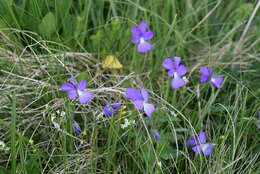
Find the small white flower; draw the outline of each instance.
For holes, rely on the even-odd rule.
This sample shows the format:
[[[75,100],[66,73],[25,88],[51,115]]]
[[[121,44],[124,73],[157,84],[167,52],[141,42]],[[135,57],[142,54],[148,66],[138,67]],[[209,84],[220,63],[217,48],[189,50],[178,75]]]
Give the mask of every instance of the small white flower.
[[[189,82],[189,80],[185,77],[187,76],[183,76],[183,81],[184,79],[185,84]]]
[[[9,151],[10,149],[10,148],[6,146],[6,144],[2,141],[0,141],[0,151]]]
[[[57,118],[53,116],[51,116],[51,120],[53,124],[56,129],[60,130],[60,126],[57,122],[53,121]]]
[[[62,116],[60,117],[64,117],[66,114],[63,110],[60,115]]]
[[[34,141],[32,139],[29,139],[29,144],[32,144],[30,145],[34,144]]]
[[[6,146],[4,142],[2,141],[0,141],[0,147],[5,147]]]
[[[158,161],[157,164],[161,169],[162,165],[161,161]]]
[[[135,120],[128,121],[128,119],[124,119],[124,124],[121,124],[121,128],[124,129],[129,126],[132,125],[136,124],[135,123]]]
[[[63,117],[67,114],[63,111],[57,110],[56,113],[62,117]]]

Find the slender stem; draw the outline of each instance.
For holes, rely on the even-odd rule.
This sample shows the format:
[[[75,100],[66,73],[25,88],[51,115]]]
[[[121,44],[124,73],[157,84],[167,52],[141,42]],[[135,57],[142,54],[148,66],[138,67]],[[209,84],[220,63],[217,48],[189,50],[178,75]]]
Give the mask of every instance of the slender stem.
[[[12,95],[12,101],[11,118],[11,131],[10,129],[11,135],[11,173],[14,174],[16,173],[16,116],[17,118],[16,111],[16,100],[15,91]]]

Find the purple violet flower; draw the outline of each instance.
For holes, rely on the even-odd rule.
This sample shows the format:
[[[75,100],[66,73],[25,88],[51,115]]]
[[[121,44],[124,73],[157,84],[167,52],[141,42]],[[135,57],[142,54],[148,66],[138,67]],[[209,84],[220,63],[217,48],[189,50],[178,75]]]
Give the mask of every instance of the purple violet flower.
[[[257,128],[260,129],[260,111],[258,111],[258,119],[256,125],[257,123]]]
[[[104,106],[103,109],[104,112],[107,117],[110,117],[112,115],[117,114],[119,109],[120,109],[121,105],[122,104],[109,104],[111,105]]]
[[[155,139],[155,140],[159,142],[161,138],[157,129],[153,129],[153,135]]]
[[[93,94],[89,91],[85,89],[87,85],[86,81],[84,80],[82,80],[78,83],[76,82],[75,77],[72,77],[67,80],[71,83],[67,83],[65,81],[60,89],[62,91],[67,91],[70,99],[75,99],[77,98],[80,104],[85,104],[91,100],[93,99]]]
[[[78,135],[82,134],[81,133],[81,129],[77,122],[74,120],[73,121],[72,126],[74,130],[77,134]]]
[[[197,139],[194,134],[193,136],[192,134],[192,136],[186,143],[187,146],[193,146],[192,149],[195,153],[196,154],[198,154],[202,152],[205,156],[207,156],[211,154],[212,152],[212,150],[215,144],[213,143],[206,143],[206,133],[204,132],[199,132],[198,137],[199,137],[198,141]]]
[[[126,94],[127,98],[131,99],[135,106],[137,110],[144,110],[145,114],[150,117],[154,111],[155,109],[154,105],[148,103],[148,99],[149,95],[147,91],[143,88],[140,90],[139,90],[132,88],[127,88],[126,90]]]
[[[207,66],[204,66],[200,68],[200,71],[202,74],[200,78],[201,83],[202,82],[205,82],[210,81],[212,85],[213,86],[219,88],[221,88],[221,84],[223,81],[223,77],[218,76],[217,77],[213,71],[212,67],[211,69],[211,66],[209,70]]]
[[[145,41],[148,40],[149,40],[153,38],[153,32],[150,30],[147,31],[148,24],[144,23],[145,22],[140,22],[138,26],[134,26],[131,28],[132,36],[132,42],[138,44],[137,49],[138,52],[142,53],[150,51],[153,47],[153,45]]]
[[[185,67],[183,62],[181,62],[181,58],[179,57],[173,57],[173,60],[172,58],[168,58],[164,59],[163,63],[162,64],[163,68],[164,68],[170,71],[167,72],[168,76],[173,77],[171,84],[172,88],[177,89],[175,88],[179,88],[185,85],[185,78],[183,77],[187,72],[187,68]]]

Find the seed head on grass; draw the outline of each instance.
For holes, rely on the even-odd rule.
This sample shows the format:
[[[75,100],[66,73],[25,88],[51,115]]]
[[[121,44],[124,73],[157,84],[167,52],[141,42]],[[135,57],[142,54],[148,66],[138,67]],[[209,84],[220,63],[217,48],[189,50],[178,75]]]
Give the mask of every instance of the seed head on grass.
[[[139,110],[144,110],[145,114],[150,117],[154,111],[155,109],[154,105],[153,104],[149,104],[148,101],[149,95],[147,91],[143,88],[140,90],[139,90],[132,88],[127,88],[126,90],[126,94],[127,98],[129,98],[134,104],[136,109]]]
[[[103,110],[106,116],[109,117],[112,115],[117,114],[119,109],[120,109],[121,105],[122,104],[115,103],[117,104],[111,104],[104,107],[103,106]]]
[[[216,74],[214,73],[212,68],[208,69],[208,67],[206,66],[204,66],[200,68],[200,71],[202,74],[200,78],[201,83],[202,82],[204,82],[211,81],[209,82],[213,85],[212,86],[219,88],[223,87],[221,85],[223,81],[223,77],[218,76],[214,75]]]
[[[75,77],[72,77],[67,80],[71,83],[67,83],[65,81],[60,89],[62,91],[67,91],[70,99],[78,99],[79,103],[81,104],[85,104],[91,100],[93,99],[93,94],[89,91],[85,89],[87,85],[87,84],[85,80],[81,80],[78,84],[76,81]]]
[[[164,59],[164,60],[162,64],[163,68],[164,68],[170,71],[167,72],[168,76],[173,77],[171,84],[172,88],[176,89],[181,87],[185,85],[186,81],[184,77],[183,76],[187,73],[187,69],[184,64],[185,63],[181,62],[181,58],[176,56],[172,58],[168,58]]]
[[[195,154],[199,154],[202,153],[206,156],[211,155],[212,151],[213,148],[215,144],[213,143],[207,143],[206,140],[206,133],[201,131],[200,133],[199,131],[198,138],[200,139],[197,139],[195,135],[192,135],[192,136],[186,143],[187,146],[193,146],[192,149],[195,153]]]
[[[153,47],[154,46],[146,41],[149,40],[153,38],[153,32],[150,30],[147,31],[148,24],[147,24],[143,22],[139,22],[141,23],[137,26],[133,26],[131,29],[132,35],[132,42],[138,44],[137,49],[138,52],[142,53],[150,51]]]

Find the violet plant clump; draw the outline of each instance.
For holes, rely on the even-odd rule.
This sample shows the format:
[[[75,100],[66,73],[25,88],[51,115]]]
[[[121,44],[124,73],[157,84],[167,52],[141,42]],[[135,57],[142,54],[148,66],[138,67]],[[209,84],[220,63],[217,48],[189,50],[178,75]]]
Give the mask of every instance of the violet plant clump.
[[[111,104],[103,107],[103,111],[106,116],[109,117],[118,113],[119,108],[120,110],[121,104],[115,103],[117,104]]]
[[[186,143],[187,146],[193,146],[192,149],[195,153],[195,154],[199,154],[202,153],[206,156],[211,155],[212,151],[213,148],[215,144],[213,143],[207,143],[206,140],[206,133],[202,131],[198,133],[198,140],[197,137],[194,135],[192,135],[192,136]]]
[[[145,114],[150,117],[154,111],[155,109],[154,105],[153,104],[149,104],[148,101],[149,95],[147,91],[143,88],[140,90],[138,90],[134,88],[127,88],[126,90],[126,94],[127,98],[129,98],[134,104],[136,109],[142,111],[140,110],[144,110]]]
[[[71,83],[64,82],[60,89],[62,91],[67,91],[70,99],[78,99],[79,103],[81,104],[85,104],[91,100],[92,100],[94,95],[89,91],[86,89],[87,83],[85,80],[81,80],[78,84],[76,81],[75,77],[72,77],[67,80]]]
[[[187,69],[184,64],[181,60],[181,58],[176,56],[172,58],[168,58],[164,59],[164,60],[162,64],[163,68],[167,69],[168,70],[167,74],[169,75],[167,76],[173,77],[171,84],[172,88],[176,89],[181,87],[185,85],[186,83],[186,81],[184,77],[183,76],[187,73]]]
[[[147,52],[151,50],[153,47],[153,45],[146,41],[152,39],[154,34],[153,33],[151,30],[147,30],[148,26],[149,25],[143,22],[140,22],[138,26],[134,26],[131,28],[132,36],[132,42],[138,44],[137,47],[137,51],[141,53]]]
[[[216,73],[213,72],[213,68],[212,67],[208,68],[207,66],[204,66],[200,68],[200,71],[202,74],[200,78],[200,82],[204,82],[211,81],[209,82],[213,85],[212,86],[219,88],[223,87],[221,85],[223,81],[223,77],[219,76],[216,76]]]
[[[166,58],[162,63],[162,67],[167,70],[167,76],[172,77],[171,86],[172,88],[177,89],[185,85],[187,81],[185,75],[188,71],[185,65],[182,61],[180,57],[175,56],[172,58]],[[80,104],[84,104],[88,102],[93,99],[93,95],[90,91],[86,90],[87,83],[84,79],[77,83],[75,77],[72,77],[67,80],[71,83],[64,83],[60,89],[62,91],[67,91],[70,99],[77,99]],[[137,51],[141,53],[149,52],[154,46],[147,41],[152,39],[154,35],[152,31],[148,29],[148,25],[144,22],[140,22],[138,26],[134,26],[131,28],[132,36],[132,42],[137,44]],[[149,95],[146,89],[143,88],[139,90],[134,88],[127,88],[125,93],[127,98],[131,100],[137,110],[142,111],[150,118],[155,110],[155,105],[148,103]],[[201,131],[198,135],[198,139],[194,134],[186,143],[187,146],[191,146],[196,155],[202,153],[206,156],[211,155],[213,147],[216,144],[212,143],[206,142],[206,133]],[[208,68],[207,66],[200,67],[201,76],[199,81],[204,82],[210,81],[213,87],[221,88],[222,81],[224,77],[216,76],[212,68]],[[102,108],[105,116],[109,117],[115,114],[117,114],[121,106],[118,102],[114,104],[110,104]],[[77,122],[73,120],[72,126],[77,135],[81,135],[81,129]],[[157,129],[152,129],[152,133],[155,140],[159,142],[161,139],[160,135]],[[121,125],[123,129],[131,123],[125,118],[125,123]],[[257,125],[260,130],[260,112],[258,112],[259,116]]]

